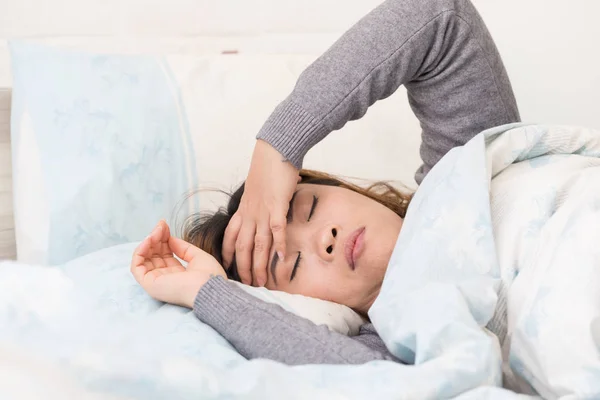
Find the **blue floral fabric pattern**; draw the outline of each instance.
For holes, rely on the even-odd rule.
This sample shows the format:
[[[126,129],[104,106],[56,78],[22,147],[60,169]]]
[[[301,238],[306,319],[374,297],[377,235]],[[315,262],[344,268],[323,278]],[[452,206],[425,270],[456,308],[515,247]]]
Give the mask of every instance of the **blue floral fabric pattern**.
[[[12,140],[14,157],[39,157],[41,168],[41,182],[21,178],[28,175],[25,168],[15,168],[15,191],[19,191],[19,185],[41,185],[47,197],[48,214],[41,225],[47,226],[47,249],[40,249],[46,256],[40,263],[59,264],[102,248],[142,239],[159,219],[170,217],[176,205],[188,191],[196,186],[192,154],[187,144],[189,140],[183,111],[177,95],[178,88],[169,76],[168,67],[160,58],[148,56],[102,55],[64,51],[23,42],[12,42],[11,48],[14,76],[14,102],[12,112]],[[38,149],[35,155],[23,147],[21,137],[28,128]],[[17,211],[19,223],[17,229],[26,232],[36,228],[35,221],[26,221],[26,213]]]
[[[53,268],[0,262],[0,355],[11,349],[17,360],[30,360],[36,368],[22,368],[23,376],[39,376],[41,361],[48,362],[82,389],[97,394],[132,399],[172,398],[183,399],[306,399],[438,399],[442,398],[479,399],[555,398],[570,395],[575,398],[597,398],[600,393],[600,306],[599,233],[600,219],[600,187],[589,182],[600,182],[600,132],[584,129],[515,124],[484,131],[462,148],[454,149],[430,172],[412,201],[378,298],[368,314],[391,352],[412,365],[383,361],[351,366],[322,365],[288,366],[267,360],[245,360],[216,331],[196,320],[189,310],[156,302],[147,296],[130,275],[128,266],[135,243],[120,245],[81,257]],[[508,330],[502,342],[494,335],[490,323],[499,318]],[[530,162],[536,157],[550,157],[544,165]],[[0,386],[0,397],[12,397]],[[505,304],[505,313],[496,313],[500,304]],[[526,394],[518,394],[502,385]]]

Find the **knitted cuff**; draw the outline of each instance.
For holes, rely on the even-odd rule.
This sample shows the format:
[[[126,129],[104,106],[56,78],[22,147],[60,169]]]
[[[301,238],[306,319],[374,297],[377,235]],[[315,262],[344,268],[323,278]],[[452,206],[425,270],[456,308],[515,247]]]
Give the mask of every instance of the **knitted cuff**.
[[[243,296],[239,296],[235,286],[231,285],[227,280],[220,276],[212,278],[202,286],[195,299],[194,304],[193,311],[196,317],[216,330],[221,332],[235,322],[236,317],[245,311],[248,305]]]
[[[302,168],[303,159],[308,150],[316,144],[328,134],[329,130],[324,127],[322,121],[317,120],[288,98],[280,104],[276,108],[258,133],[257,138],[265,141],[275,148],[279,152],[298,169]]]

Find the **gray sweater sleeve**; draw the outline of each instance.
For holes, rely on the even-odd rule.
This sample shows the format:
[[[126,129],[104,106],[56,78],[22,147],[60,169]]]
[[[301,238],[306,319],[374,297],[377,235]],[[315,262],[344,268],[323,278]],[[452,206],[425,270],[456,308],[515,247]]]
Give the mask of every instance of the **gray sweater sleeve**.
[[[363,18],[301,74],[292,93],[276,108],[259,132],[257,138],[267,141],[299,169],[307,151],[331,132],[340,129],[349,121],[361,118],[372,104],[391,95],[402,83],[406,87],[411,108],[419,120],[422,130],[422,142],[420,153],[423,163],[415,176],[418,183],[449,149],[464,144],[478,133],[488,128],[520,120],[517,104],[506,72],[496,46],[479,14],[469,0],[387,0]]]
[[[261,301],[257,299],[220,277],[216,277],[209,280],[198,293],[194,305],[194,313],[196,317],[213,328],[232,344],[240,354],[248,359],[265,358],[292,365],[311,364],[358,364],[376,360],[389,360],[398,361],[387,349],[371,324],[363,325],[358,336],[350,337],[331,331],[324,325],[316,325],[310,321],[288,312],[279,306]]]

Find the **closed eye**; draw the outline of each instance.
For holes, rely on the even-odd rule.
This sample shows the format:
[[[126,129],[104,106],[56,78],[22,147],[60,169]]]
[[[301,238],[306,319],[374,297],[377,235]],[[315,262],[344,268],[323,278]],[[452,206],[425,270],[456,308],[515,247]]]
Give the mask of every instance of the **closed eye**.
[[[293,220],[293,209],[295,201],[294,201],[298,192],[299,191],[295,191],[289,203],[288,213],[287,214],[286,219],[288,224],[290,224]]]
[[[301,259],[301,254],[299,251],[291,273],[290,282],[294,279],[298,267]]]
[[[318,198],[316,195],[313,195],[313,200],[309,214],[308,219],[309,222],[310,220],[310,219],[312,216],[317,205],[319,199]]]

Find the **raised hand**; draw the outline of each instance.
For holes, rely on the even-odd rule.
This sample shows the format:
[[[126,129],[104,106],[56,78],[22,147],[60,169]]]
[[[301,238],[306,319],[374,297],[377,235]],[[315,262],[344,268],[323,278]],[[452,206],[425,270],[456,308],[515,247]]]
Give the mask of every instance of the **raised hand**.
[[[299,171],[290,163],[283,159],[282,155],[270,145],[262,140],[258,140],[255,147],[248,176],[245,185],[244,193],[237,211],[232,218],[225,232],[222,250],[222,254],[225,266],[229,266],[235,257],[239,275],[243,283],[264,286],[267,280],[267,264],[272,243],[281,260],[285,257],[286,245],[286,218],[290,202],[297,184]]]

